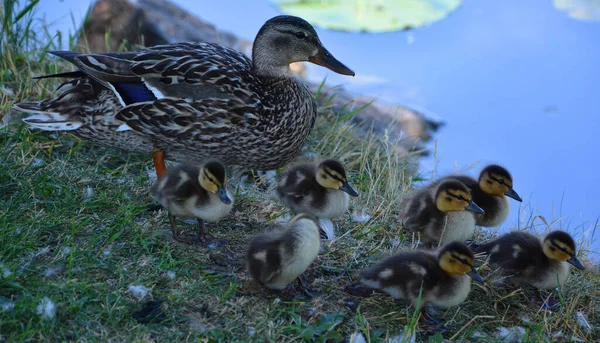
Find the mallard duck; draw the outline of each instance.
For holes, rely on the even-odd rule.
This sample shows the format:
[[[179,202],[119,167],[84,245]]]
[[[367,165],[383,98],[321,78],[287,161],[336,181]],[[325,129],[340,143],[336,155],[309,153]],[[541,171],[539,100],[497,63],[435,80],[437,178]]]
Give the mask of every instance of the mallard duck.
[[[454,241],[464,241],[472,238],[475,228],[475,219],[471,212],[480,213],[485,213],[477,204],[473,202],[469,188],[459,181],[452,179],[447,179],[415,191],[403,200],[401,208],[401,214],[403,226],[410,231],[420,234],[420,240],[424,243],[429,244],[438,243],[442,245]]]
[[[133,152],[153,155],[158,177],[166,173],[164,159],[185,163],[199,163],[212,157],[228,165],[236,165],[258,170],[272,170],[284,165],[298,154],[315,122],[317,107],[314,97],[307,87],[294,78],[289,66],[291,62],[307,61],[320,65],[340,74],[353,76],[354,72],[332,56],[322,44],[314,28],[303,19],[291,16],[277,16],[267,21],[259,31],[254,42],[251,60],[238,51],[215,44],[203,42],[162,45],[146,48],[136,52],[96,54],[87,54],[64,51],[55,51],[51,53],[73,63],[79,71],[41,77],[63,77],[72,78],[58,87],[64,91],[57,97],[39,102],[28,102],[15,105],[15,109],[33,114],[23,120],[32,127],[50,131],[65,130],[98,144]]]
[[[568,233],[561,231],[554,231],[549,233],[542,239],[526,232],[511,232],[478,246],[474,245],[475,253],[487,255],[491,265],[500,269],[502,274],[506,276],[514,283],[521,285],[529,285],[541,290],[553,289],[559,286],[563,287],[569,276],[569,263],[582,271],[585,268],[576,256],[576,248],[574,240]]]
[[[478,204],[485,212],[481,214],[476,214],[476,225],[486,227],[496,227],[505,222],[510,212],[510,203],[507,197],[512,198],[522,203],[521,198],[513,188],[513,180],[511,175],[504,167],[497,165],[487,165],[480,173],[478,180],[466,175],[454,175],[446,177],[459,180],[469,187],[474,202]]]
[[[301,276],[316,258],[320,249],[320,228],[316,217],[304,213],[295,216],[288,223],[285,229],[281,231],[272,231],[257,237],[250,243],[247,253],[247,267],[252,278],[262,285],[270,289],[281,290],[297,279],[305,293],[311,295]]]
[[[204,220],[215,222],[221,219],[229,213],[233,207],[233,197],[227,190],[225,167],[218,161],[209,161],[201,167],[189,165],[181,165],[170,168],[165,176],[160,179],[151,189],[152,197],[168,211],[170,223],[174,239],[183,242],[190,243],[191,241],[182,238],[176,224],[176,217],[188,217],[197,218],[199,226],[199,235],[193,240],[209,243],[213,238],[208,239],[204,226]]]
[[[471,291],[471,278],[481,282],[485,281],[474,267],[474,255],[470,248],[461,242],[452,242],[445,245],[436,253],[431,251],[419,250],[402,252],[387,258],[372,267],[360,272],[361,283],[371,288],[385,292],[394,298],[416,304],[420,291],[422,304],[430,303],[444,309],[459,305],[465,301]],[[426,306],[422,306],[422,310],[426,311]]]
[[[281,201],[295,213],[309,213],[321,219],[331,219],[341,215],[348,210],[349,202],[349,195],[356,197],[358,193],[351,185],[348,180],[345,168],[339,161],[328,159],[321,162],[317,165],[309,163],[299,164],[292,167],[282,175],[276,190]]]

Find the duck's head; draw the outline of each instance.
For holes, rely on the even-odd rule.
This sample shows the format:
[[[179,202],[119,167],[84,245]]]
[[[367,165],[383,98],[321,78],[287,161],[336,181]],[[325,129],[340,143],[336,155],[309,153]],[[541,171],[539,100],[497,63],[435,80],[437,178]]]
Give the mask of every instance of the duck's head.
[[[575,243],[572,237],[567,233],[563,231],[552,231],[544,238],[543,245],[543,250],[546,256],[552,260],[565,261],[579,269],[583,270],[585,268],[581,262],[577,259]]]
[[[443,212],[460,211],[466,210],[481,214],[485,212],[478,205],[473,202],[469,188],[460,181],[453,179],[449,179],[440,183],[437,188],[435,198],[436,205],[439,210]]]
[[[199,178],[199,182],[202,188],[203,188],[207,191],[218,195],[221,201],[226,204],[230,204],[232,200],[229,196],[226,189],[226,177],[225,168],[220,162],[214,161],[210,161],[205,163],[200,172]]]
[[[354,72],[339,61],[323,46],[314,28],[306,21],[298,17],[283,15],[269,19],[259,31],[253,44],[253,66],[256,73],[262,76],[282,77],[291,74],[289,64],[295,62],[308,61],[325,67],[339,74],[355,76]]]
[[[481,282],[485,281],[477,271],[474,266],[474,255],[470,248],[461,242],[456,241],[447,244],[438,252],[438,262],[440,267],[447,273],[451,275],[462,275],[466,274],[475,280]]]
[[[316,178],[317,182],[323,187],[329,189],[341,190],[352,196],[358,196],[358,192],[351,186],[347,179],[346,171],[343,165],[338,161],[329,159],[321,162],[317,167]]]
[[[514,199],[520,202],[523,200],[521,198],[513,188],[513,180],[510,173],[504,168],[498,165],[488,165],[481,171],[479,179],[479,185],[482,191],[489,195],[500,196],[505,195]]]

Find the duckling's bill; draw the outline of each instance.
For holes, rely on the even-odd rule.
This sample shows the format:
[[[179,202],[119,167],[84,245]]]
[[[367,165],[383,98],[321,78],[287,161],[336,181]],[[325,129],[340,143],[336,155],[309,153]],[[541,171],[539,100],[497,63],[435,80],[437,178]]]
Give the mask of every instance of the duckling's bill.
[[[484,210],[472,201],[469,201],[469,203],[465,208],[465,210],[471,211],[475,213],[477,213],[484,214]]]
[[[516,200],[517,201],[522,202],[522,199],[518,194],[513,188],[511,188],[504,194],[507,196]]]
[[[340,74],[345,75],[355,76],[355,73],[334,57],[325,47],[321,46],[316,54],[308,59],[308,61],[318,65],[320,65]]]
[[[222,202],[226,204],[230,204],[231,203],[231,199],[228,194],[227,191],[224,186],[218,187],[217,194]]]
[[[468,276],[477,281],[483,283],[484,281],[483,277],[481,276],[475,268],[474,266],[471,271],[466,273]]]
[[[359,193],[351,186],[349,182],[345,182],[339,189],[349,194],[350,195],[355,197],[359,195]]]
[[[578,269],[583,270],[585,269],[584,265],[581,263],[575,255],[574,254],[571,258],[566,261],[567,262],[572,265]]]

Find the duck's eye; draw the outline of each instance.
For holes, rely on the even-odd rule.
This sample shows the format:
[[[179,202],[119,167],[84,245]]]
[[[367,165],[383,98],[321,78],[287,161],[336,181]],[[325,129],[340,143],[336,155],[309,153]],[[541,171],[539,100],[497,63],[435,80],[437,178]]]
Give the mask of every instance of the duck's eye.
[[[552,247],[550,247],[551,252],[552,251],[556,251],[556,248]]]
[[[300,31],[298,32],[296,32],[295,35],[297,38],[302,39],[306,38],[307,36],[304,32]]]
[[[452,201],[451,197],[446,197],[446,201],[451,202]]]
[[[486,184],[490,184],[490,185],[494,183],[490,180],[485,181],[488,183]]]

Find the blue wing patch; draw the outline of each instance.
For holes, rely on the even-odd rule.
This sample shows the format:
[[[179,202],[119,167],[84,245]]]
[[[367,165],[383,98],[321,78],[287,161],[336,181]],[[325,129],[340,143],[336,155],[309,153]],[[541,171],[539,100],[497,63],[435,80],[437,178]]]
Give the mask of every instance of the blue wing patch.
[[[157,99],[153,93],[141,82],[111,82],[115,89],[119,94],[127,106],[128,105],[140,102],[153,101]]]

